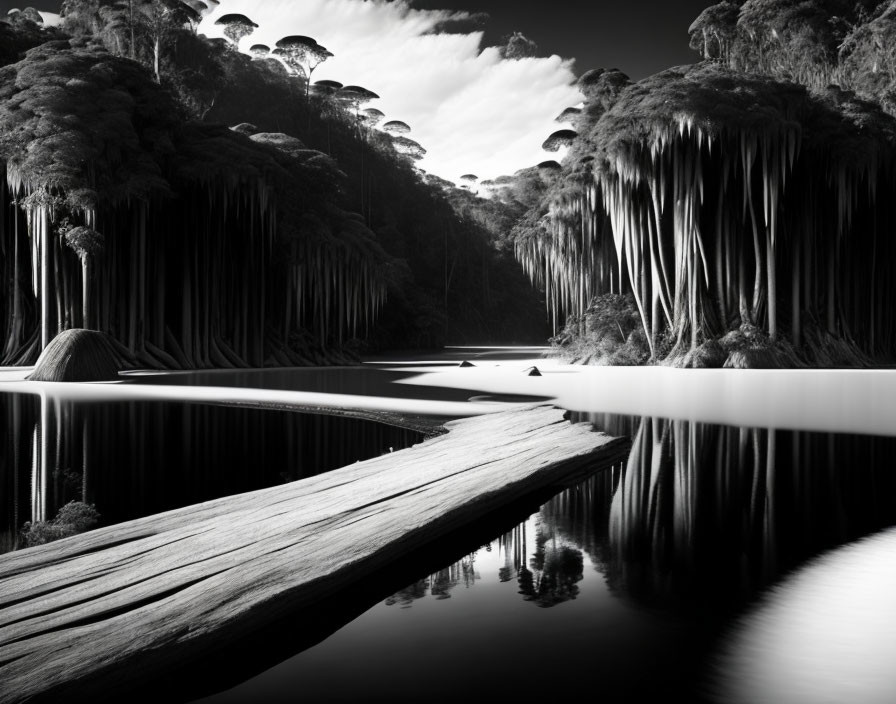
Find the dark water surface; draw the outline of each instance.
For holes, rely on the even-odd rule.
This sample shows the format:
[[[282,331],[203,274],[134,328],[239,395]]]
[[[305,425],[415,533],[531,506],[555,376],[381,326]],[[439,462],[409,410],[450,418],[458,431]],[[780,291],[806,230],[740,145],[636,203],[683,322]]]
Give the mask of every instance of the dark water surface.
[[[0,393],[0,423],[7,429],[0,451],[0,553],[17,547],[19,530],[26,521],[51,520],[65,503],[74,500],[94,504],[101,515],[101,525],[107,525],[213,499],[293,481],[415,444],[423,438],[420,433],[369,421],[343,417],[186,403],[132,401],[117,403],[91,403],[48,398],[38,395]]]
[[[297,691],[310,701],[448,701],[475,695],[474,700],[557,701],[581,697],[583,679],[592,682],[599,701],[638,702],[667,697],[679,701],[713,701],[718,675],[716,661],[734,625],[768,587],[822,551],[896,524],[896,439],[725,427],[681,421],[592,415],[594,425],[611,433],[631,435],[633,443],[628,462],[598,473],[520,517],[507,516],[503,527],[486,526],[416,559],[429,565],[386,596],[395,574],[384,573],[365,587],[370,608],[322,642],[228,691],[203,702],[292,701]],[[330,632],[343,625],[337,617]]]
[[[741,675],[723,672],[721,653],[749,660],[752,650],[781,645],[769,628],[747,642],[734,634],[770,595],[786,593],[790,580],[818,555],[896,524],[896,437],[751,428],[596,413],[574,415],[608,433],[632,439],[628,460],[611,468],[597,467],[588,479],[553,496],[532,497],[410,556],[309,612],[296,613],[252,639],[226,644],[207,661],[183,671],[186,684],[166,693],[165,699],[215,702],[358,701],[557,701],[588,695],[604,702],[681,701],[729,701],[718,687]],[[105,524],[294,479],[415,443],[420,435],[367,421],[180,403],[140,402],[84,404],[0,392],[0,420],[8,430],[0,455],[0,549],[11,549],[23,521],[50,516],[72,497],[96,503]],[[195,375],[164,383],[239,385],[343,393],[462,400],[478,391],[399,385],[401,360],[377,368],[313,374],[306,371]],[[446,358],[452,363],[477,354],[463,349]],[[779,687],[767,701],[794,701]]]

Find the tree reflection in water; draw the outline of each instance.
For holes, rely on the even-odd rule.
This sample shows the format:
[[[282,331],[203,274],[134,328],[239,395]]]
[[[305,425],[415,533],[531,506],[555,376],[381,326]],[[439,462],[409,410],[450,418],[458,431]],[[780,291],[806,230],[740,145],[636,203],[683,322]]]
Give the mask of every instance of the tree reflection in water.
[[[95,504],[106,525],[228,495],[273,486],[346,465],[420,442],[420,433],[352,418],[185,403],[142,402],[92,403],[62,400],[43,393],[37,394],[0,394],[0,425],[6,434],[0,448],[0,553],[18,548],[22,524],[51,519],[63,505],[72,500]]]
[[[539,532],[536,541],[540,548],[531,560],[532,570],[521,568],[518,577],[518,583],[524,600],[533,602],[540,607],[551,607],[563,602],[576,598],[579,592],[578,582],[582,580],[584,562],[582,552],[567,545],[551,545],[546,548],[547,539],[543,539],[543,534]]]
[[[573,419],[591,421],[600,431],[632,437],[632,447],[626,463],[600,472],[549,500],[529,519],[512,527],[489,544],[501,557],[495,576],[500,583],[516,580],[521,597],[542,607],[559,604],[578,596],[586,558],[605,578],[612,592],[650,607],[697,610],[719,624],[786,572],[822,551],[896,523],[896,439],[721,426],[665,419],[591,415]],[[465,567],[463,561],[400,592],[389,601],[408,606],[415,599],[444,595],[443,583],[452,588]]]
[[[409,608],[415,600],[430,596],[439,600],[450,599],[452,590],[461,584],[465,588],[470,588],[482,576],[475,570],[475,564],[477,553],[474,551],[460,560],[422,579],[416,581],[407,587],[397,592],[385,600],[386,605],[398,605],[402,608]]]
[[[630,436],[633,445],[625,463],[598,473],[547,501],[532,519],[511,526],[485,547],[496,552],[497,565],[483,575],[488,582],[516,582],[518,596],[541,607],[561,604],[578,596],[584,571],[594,566],[615,593],[646,605],[729,613],[784,573],[821,551],[896,524],[896,439],[733,427],[651,418],[590,415],[577,417],[610,434]],[[14,549],[23,523],[49,519],[70,500],[92,503],[109,523],[299,478],[418,442],[419,434],[359,420],[203,405],[136,402],[113,404],[80,404],[43,395],[0,394],[0,420],[7,432],[0,450],[0,551]],[[461,585],[472,588],[480,579],[476,550],[466,547],[463,558],[426,574],[389,600],[404,607],[423,597],[448,598]]]
[[[495,607],[491,596],[465,613],[464,609],[487,588],[517,619],[521,610],[532,618],[518,632],[529,633],[531,624],[576,624],[563,632],[568,651],[599,645],[620,687],[627,687],[648,659],[665,662],[658,681],[689,683],[700,677],[702,664],[718,644],[718,637],[759,591],[823,550],[896,524],[896,439],[729,427],[660,419],[587,416],[600,431],[632,438],[627,460],[558,493],[522,522],[533,504],[525,502],[466,531],[369,578],[352,594],[334,593],[330,607],[314,613],[318,641],[345,625],[406,580],[409,584],[385,601],[400,609],[427,599],[450,618]],[[417,435],[404,432],[404,442],[382,426],[294,414],[182,404],[134,403],[68,407],[42,397],[0,395],[0,418],[9,432],[0,449],[0,548],[11,549],[16,532],[26,520],[52,516],[67,500],[85,498],[104,515],[149,512],[251,488],[259,480],[269,485],[354,461],[353,453],[375,454],[416,441]],[[603,640],[593,634],[620,621],[645,628]],[[528,605],[553,608],[550,619]],[[608,604],[605,586],[620,599]],[[282,642],[294,648],[292,629]]]
[[[854,436],[715,426],[681,421],[642,419],[635,434],[629,459],[614,488],[608,532],[611,560],[607,575],[612,588],[650,603],[687,604],[705,610],[708,600],[740,604],[784,573],[820,551],[896,523],[896,482],[892,468],[896,440],[892,438]]]

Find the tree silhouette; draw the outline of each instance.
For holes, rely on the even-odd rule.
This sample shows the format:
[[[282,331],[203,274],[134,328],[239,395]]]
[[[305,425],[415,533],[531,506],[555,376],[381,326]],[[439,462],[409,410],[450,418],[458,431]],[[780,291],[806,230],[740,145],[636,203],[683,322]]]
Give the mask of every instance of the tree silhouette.
[[[411,129],[409,125],[402,121],[395,120],[385,123],[382,128],[384,132],[394,135],[399,135],[411,133]]]
[[[582,109],[575,107],[567,107],[555,118],[555,122],[560,123],[568,123],[572,124],[574,128],[578,128],[578,123],[582,113]]]
[[[423,159],[427,152],[419,143],[409,138],[399,135],[392,138],[392,143],[398,153],[409,157],[415,161]]]
[[[551,134],[541,147],[547,151],[556,152],[562,147],[567,147],[571,145],[577,136],[577,132],[570,130],[560,130]]]
[[[350,104],[356,112],[360,109],[360,106],[372,100],[379,99],[379,95],[361,86],[352,85],[342,87],[336,95],[341,99]]]
[[[385,114],[380,110],[376,108],[368,108],[363,111],[363,119],[366,125],[372,128],[378,124],[385,118]]]
[[[310,37],[299,35],[291,35],[281,39],[276,43],[277,53],[286,64],[298,73],[305,76],[307,80],[305,96],[307,102],[310,88],[310,84],[313,72],[318,66],[334,55]]]
[[[270,47],[264,44],[253,44],[249,50],[253,57],[257,59],[262,59],[267,58],[271,51]]]
[[[342,83],[332,80],[319,80],[314,83],[314,88],[322,95],[332,95],[344,87]]]
[[[379,95],[361,86],[353,85],[341,87],[334,96],[348,106],[355,119],[359,134],[361,134],[360,126],[362,121],[360,113],[361,106],[375,99],[379,99]]]
[[[296,76],[303,80],[307,80],[307,75],[304,67],[301,63],[291,62],[289,60],[289,53],[286,49],[280,48],[274,48],[271,55],[277,58],[286,69],[289,75]]]
[[[233,46],[237,47],[240,41],[243,37],[251,35],[258,26],[247,17],[241,14],[234,13],[222,15],[214,24],[224,27],[224,35],[231,41]]]

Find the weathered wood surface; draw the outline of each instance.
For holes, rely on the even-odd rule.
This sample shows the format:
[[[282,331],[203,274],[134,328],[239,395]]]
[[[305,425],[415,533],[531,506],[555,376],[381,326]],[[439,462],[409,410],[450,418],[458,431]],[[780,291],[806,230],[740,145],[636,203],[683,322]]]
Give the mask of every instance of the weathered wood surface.
[[[186,661],[224,639],[238,637],[292,609],[308,606],[412,550],[531,492],[550,485],[599,461],[614,462],[623,455],[625,442],[564,421],[562,411],[540,405],[449,423],[450,432],[410,448],[294,483],[217,500],[113,526],[51,544],[0,556],[0,702],[112,696]]]

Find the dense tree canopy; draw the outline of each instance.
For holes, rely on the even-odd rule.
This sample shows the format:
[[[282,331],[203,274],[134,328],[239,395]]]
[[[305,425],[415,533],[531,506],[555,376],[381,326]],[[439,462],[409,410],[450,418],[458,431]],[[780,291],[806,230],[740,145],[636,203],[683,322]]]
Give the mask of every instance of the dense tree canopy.
[[[737,70],[764,73],[780,79],[795,81],[815,89],[822,89],[835,82],[842,88],[859,91],[866,97],[884,101],[890,106],[896,79],[893,62],[895,3],[891,0],[747,0],[741,3],[727,0],[705,9],[690,27],[691,47],[704,58],[720,61]]]
[[[516,252],[534,279],[544,285],[556,320],[563,311],[582,317],[595,297],[610,293],[630,296],[642,322],[641,338],[653,359],[667,357],[686,363],[706,362],[701,346],[719,338],[733,350],[736,340],[725,336],[732,330],[762,330],[769,343],[747,334],[744,345],[777,344],[777,357],[755,357],[743,363],[851,362],[896,353],[896,329],[883,311],[895,292],[882,272],[896,255],[887,233],[896,225],[893,200],[879,194],[893,192],[896,160],[896,122],[876,104],[833,86],[820,91],[806,72],[807,87],[710,63],[667,70],[631,86],[618,72],[589,72],[579,81],[587,98],[579,128],[556,184],[517,227]],[[760,3],[748,2],[743,5],[758,27]]]
[[[9,176],[0,196],[6,204],[0,234],[5,289],[0,298],[0,316],[6,329],[1,358],[8,363],[29,362],[58,330],[84,325],[107,331],[146,364],[178,367],[289,364],[340,358],[338,351],[353,338],[366,338],[369,345],[414,346],[441,344],[448,336],[457,341],[538,340],[543,330],[527,313],[538,297],[514,269],[509,250],[500,248],[497,231],[447,199],[448,191],[425,184],[388,135],[367,129],[382,112],[361,107],[377,95],[363,87],[327,82],[327,90],[297,101],[306,85],[289,76],[278,60],[246,56],[196,34],[191,22],[174,23],[156,53],[147,26],[131,19],[126,3],[67,0],[63,30],[37,28],[20,21],[0,25],[13,41],[4,43],[0,74],[0,161]]]
[[[261,364],[271,357],[289,359],[293,334],[305,330],[323,343],[357,333],[370,323],[385,290],[382,262],[387,259],[370,231],[337,204],[344,175],[330,158],[285,135],[256,135],[251,139],[223,127],[180,122],[172,99],[149,83],[141,67],[92,48],[58,42],[32,49],[24,60],[0,70],[0,159],[5,165],[9,198],[17,199],[25,213],[4,217],[1,239],[14,255],[9,279],[21,286],[20,270],[31,259],[32,292],[14,289],[11,303],[20,310],[12,315],[7,360],[26,358],[63,328],[93,319],[149,362],[181,364]],[[63,215],[76,226],[66,229],[66,238],[82,261],[97,253],[85,245],[95,228],[103,229],[107,247],[97,274],[103,294],[81,313],[78,298],[87,301],[87,281],[81,294],[75,289],[71,261],[54,232]],[[39,304],[39,341],[27,333],[29,299]],[[120,271],[131,271],[131,282],[115,284]],[[180,290],[181,309],[164,299]],[[31,251],[22,247],[25,232],[33,239]],[[266,328],[275,319],[283,320],[273,332]]]
[[[276,44],[277,53],[287,66],[307,79],[306,90],[306,96],[313,72],[318,66],[329,58],[333,57],[332,53],[308,36],[292,35],[280,39]]]
[[[235,46],[239,44],[240,40],[245,37],[250,35],[259,26],[243,14],[224,14],[215,21],[216,25],[223,26],[225,35]]]

